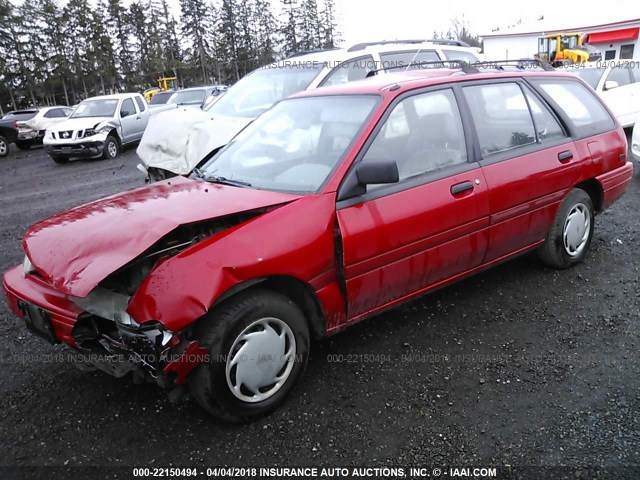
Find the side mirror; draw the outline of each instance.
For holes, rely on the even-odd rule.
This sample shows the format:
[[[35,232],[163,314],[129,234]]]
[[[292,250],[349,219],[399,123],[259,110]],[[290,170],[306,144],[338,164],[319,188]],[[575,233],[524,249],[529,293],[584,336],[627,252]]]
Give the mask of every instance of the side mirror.
[[[605,80],[604,89],[605,91],[613,89],[619,87],[619,86],[618,82],[609,80],[607,80],[606,82]]]
[[[130,113],[126,110],[121,110],[120,113],[121,118],[124,118],[130,115]]]
[[[399,175],[396,161],[384,160],[369,160],[356,166],[355,171],[351,171],[347,176],[339,191],[337,200],[340,201],[360,196],[365,194],[367,190],[366,186],[376,184],[389,184],[399,182]]]
[[[357,166],[356,170],[356,174],[358,181],[361,185],[378,184],[389,184],[399,182],[399,176],[397,164],[395,161],[386,161],[367,161]]]

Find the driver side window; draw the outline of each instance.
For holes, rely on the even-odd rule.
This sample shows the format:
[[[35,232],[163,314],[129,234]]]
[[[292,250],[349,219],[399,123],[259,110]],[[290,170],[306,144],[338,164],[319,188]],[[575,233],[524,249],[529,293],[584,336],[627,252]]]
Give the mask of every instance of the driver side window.
[[[430,173],[451,166],[466,163],[467,157],[465,140],[462,123],[456,100],[452,90],[447,89],[407,97],[395,106],[363,158],[363,162],[373,162],[387,160],[393,160],[397,162],[400,181]]]
[[[136,110],[132,99],[128,98],[123,101],[120,111],[120,116],[123,118],[134,114]]]

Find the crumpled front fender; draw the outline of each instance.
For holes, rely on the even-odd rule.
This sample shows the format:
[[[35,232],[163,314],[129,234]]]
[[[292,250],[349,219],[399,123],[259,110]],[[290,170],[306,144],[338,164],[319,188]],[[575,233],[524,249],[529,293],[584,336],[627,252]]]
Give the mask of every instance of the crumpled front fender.
[[[127,312],[139,323],[156,319],[175,333],[186,327],[205,314],[214,303],[227,291],[240,283],[273,276],[289,276],[309,284],[317,291],[327,286],[320,283],[334,281],[335,276],[325,274],[336,267],[334,240],[335,208],[335,193],[319,195],[310,195],[240,225],[224,231],[164,261],[153,270],[130,300]]]

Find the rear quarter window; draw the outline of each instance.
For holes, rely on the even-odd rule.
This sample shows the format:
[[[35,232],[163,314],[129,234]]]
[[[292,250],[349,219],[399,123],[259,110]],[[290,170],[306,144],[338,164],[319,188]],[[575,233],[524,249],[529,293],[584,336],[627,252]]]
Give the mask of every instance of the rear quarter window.
[[[565,115],[579,137],[583,137],[605,132],[615,128],[616,123],[593,91],[578,81],[554,79],[532,80],[534,85],[556,105]]]

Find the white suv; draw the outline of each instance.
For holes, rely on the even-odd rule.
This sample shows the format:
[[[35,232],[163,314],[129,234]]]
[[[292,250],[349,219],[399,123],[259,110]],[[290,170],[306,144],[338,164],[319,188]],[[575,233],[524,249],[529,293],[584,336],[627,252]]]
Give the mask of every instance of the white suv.
[[[375,71],[412,65],[417,63],[458,60],[472,63],[478,61],[476,49],[458,41],[436,40],[432,41],[411,40],[407,41],[387,41],[357,44],[349,48],[339,48],[304,54],[298,54],[281,61],[256,70],[239,81],[215,102],[201,111],[181,109],[158,113],[152,117],[137,150],[142,163],[139,167],[152,181],[175,175],[184,175],[190,172],[211,152],[225,145],[250,122],[280,100],[300,91],[363,79]]]

